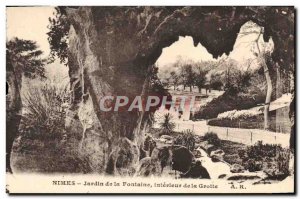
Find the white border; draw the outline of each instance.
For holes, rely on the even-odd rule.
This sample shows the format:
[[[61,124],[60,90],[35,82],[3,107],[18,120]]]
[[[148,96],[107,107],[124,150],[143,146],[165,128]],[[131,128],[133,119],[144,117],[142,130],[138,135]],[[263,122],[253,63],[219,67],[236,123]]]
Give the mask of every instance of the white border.
[[[206,6],[219,5],[286,5],[295,5],[296,1],[292,0],[284,0],[286,1],[278,0],[267,0],[263,1],[259,0],[253,0],[246,2],[242,2],[242,4],[240,0],[229,0],[225,1],[217,0],[204,1],[188,0],[183,1],[165,0],[128,0],[112,0],[108,1],[100,0],[84,0],[86,1],[64,0],[65,1],[57,0],[46,1],[36,0],[28,0],[25,2],[21,0],[7,0],[5,4],[8,5],[91,5],[89,6],[98,5],[196,5]]]
[[[29,0],[25,1],[17,0],[6,0],[0,2],[0,37],[1,45],[0,52],[1,50],[0,57],[1,60],[0,85],[1,90],[0,95],[0,105],[1,109],[0,114],[0,131],[2,135],[1,138],[0,152],[1,156],[0,173],[1,176],[0,181],[0,198],[12,198],[15,196],[8,196],[5,192],[5,131],[6,120],[5,109],[6,105],[5,96],[5,73],[5,53],[6,31],[6,15],[5,6],[14,6],[18,5],[21,6],[28,5],[26,6],[38,5],[42,6],[71,5],[90,5],[88,6],[97,5],[165,5],[199,5],[203,6],[234,5],[266,5],[266,6],[270,5],[285,6],[290,5],[299,8],[300,1],[292,0],[264,0],[266,1],[258,0],[247,0],[249,1],[233,0],[222,1],[220,0],[200,1],[192,0],[179,1],[169,0],[135,0],[131,1],[127,0],[111,0],[107,1],[101,0],[87,0],[83,1],[69,0],[53,0],[49,1],[45,0],[44,1],[38,0]],[[297,99],[299,99],[299,84],[297,80],[297,92],[296,90]],[[297,33],[299,32],[299,28],[298,12],[296,21],[297,25]],[[300,135],[297,135],[297,143],[300,144],[299,139]],[[24,196],[21,198],[31,198],[34,196]],[[42,198],[46,196],[36,196],[33,198]],[[77,198],[85,198],[88,196],[77,196]],[[298,68],[296,76],[299,76],[300,72]],[[297,160],[299,160],[299,146],[297,152],[298,155]],[[297,114],[297,122],[299,125],[299,117]],[[168,198],[172,198],[175,196],[163,196]],[[299,51],[297,50],[297,55],[295,56],[299,57]],[[260,196],[257,198],[265,198],[265,196]],[[109,197],[107,196],[95,196],[98,197]],[[213,196],[216,197],[226,197],[224,196]],[[246,199],[252,196],[245,196]],[[284,198],[288,196],[278,196]],[[200,197],[208,197],[206,196],[197,196]],[[297,168],[298,174],[300,170]],[[296,178],[299,179],[299,174]],[[148,196],[143,196],[144,199]],[[298,47],[298,40],[296,45]],[[62,197],[60,196],[54,196],[57,197]],[[70,196],[73,198],[74,196]],[[298,114],[298,107],[297,112]]]

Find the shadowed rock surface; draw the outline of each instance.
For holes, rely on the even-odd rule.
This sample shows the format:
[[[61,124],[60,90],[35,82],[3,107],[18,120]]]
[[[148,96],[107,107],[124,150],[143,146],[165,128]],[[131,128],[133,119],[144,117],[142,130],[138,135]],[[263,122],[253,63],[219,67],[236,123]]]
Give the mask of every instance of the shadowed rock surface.
[[[191,168],[193,158],[193,154],[185,147],[181,146],[180,147],[173,149],[172,164],[172,169],[185,173],[186,172]]]
[[[157,176],[161,175],[161,171],[162,169],[159,161],[158,160],[154,160],[150,157],[145,157],[147,158],[143,158],[140,162],[139,168],[138,169],[137,176],[143,176],[145,177],[153,175],[153,176]]]
[[[168,148],[170,147],[163,147],[161,148],[155,148],[152,153],[151,158],[155,160],[158,160],[160,163],[161,168],[161,172],[164,170],[162,169],[168,165],[171,165],[172,155],[172,153],[170,149]]]
[[[197,163],[192,164],[192,165],[189,171],[186,173],[180,176],[183,178],[195,178],[206,179],[210,179],[210,176],[206,168],[202,166],[201,162],[199,161],[195,162]]]

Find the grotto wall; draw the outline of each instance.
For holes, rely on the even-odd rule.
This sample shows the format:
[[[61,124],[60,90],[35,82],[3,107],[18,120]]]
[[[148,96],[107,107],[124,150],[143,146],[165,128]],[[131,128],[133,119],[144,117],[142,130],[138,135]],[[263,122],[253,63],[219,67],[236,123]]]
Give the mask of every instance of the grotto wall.
[[[99,106],[99,102],[102,97],[108,95],[125,95],[129,97],[141,95],[147,86],[147,69],[154,64],[162,52],[163,48],[169,46],[181,36],[192,36],[195,45],[200,43],[216,58],[224,53],[229,54],[233,47],[241,26],[250,20],[265,28],[264,38],[266,42],[271,36],[275,44],[275,49],[272,55],[274,62],[279,64],[283,73],[294,66],[294,7],[281,8],[275,7],[74,7],[67,7],[67,14],[71,27],[69,33],[69,71],[73,96],[72,101],[72,106],[69,111],[67,120],[70,128],[74,127],[78,117],[80,129],[79,136],[84,138],[80,146],[81,153],[91,166],[91,171],[100,173],[105,172],[112,174],[133,175],[139,161],[139,148],[143,142],[143,131],[147,125],[140,125],[144,113],[134,112],[101,112]],[[78,133],[78,129],[72,130]]]

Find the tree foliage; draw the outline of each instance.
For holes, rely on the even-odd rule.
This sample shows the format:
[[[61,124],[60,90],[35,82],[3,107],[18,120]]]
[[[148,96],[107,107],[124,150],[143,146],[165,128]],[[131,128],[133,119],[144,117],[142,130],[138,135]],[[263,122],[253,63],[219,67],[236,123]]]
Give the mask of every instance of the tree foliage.
[[[183,84],[186,86],[190,87],[190,91],[192,91],[192,86],[194,86],[195,82],[196,76],[194,72],[192,64],[184,64],[183,66],[182,64],[180,71],[181,69],[182,80],[183,78]]]
[[[195,82],[194,82],[197,87],[198,87],[199,91],[200,93],[201,91],[201,87],[202,89],[205,85],[207,81],[207,80],[206,76],[209,71],[209,70],[199,65],[197,67],[196,65],[195,78]]]
[[[44,59],[40,56],[44,53],[42,51],[38,49],[38,46],[35,41],[20,39],[16,37],[10,40],[6,43],[6,55],[7,63],[6,65],[7,71],[13,71],[20,77],[21,73],[25,75],[25,77],[32,78],[40,77],[44,78],[45,76],[45,71],[44,66],[46,62],[46,59]]]
[[[52,62],[55,60],[55,56],[59,58],[61,63],[63,63],[68,66],[68,33],[70,28],[70,24],[66,15],[66,11],[65,7],[57,7],[55,8],[56,12],[55,11],[54,16],[49,18],[49,23],[50,23],[48,27],[49,28],[49,32],[47,33],[50,46],[50,62]]]

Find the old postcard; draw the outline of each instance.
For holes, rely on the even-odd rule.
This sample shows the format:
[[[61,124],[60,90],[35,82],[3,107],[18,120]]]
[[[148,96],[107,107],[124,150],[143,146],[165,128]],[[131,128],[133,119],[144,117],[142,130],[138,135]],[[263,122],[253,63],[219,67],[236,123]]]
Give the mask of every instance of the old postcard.
[[[245,6],[208,7],[194,6],[128,6],[101,6],[19,7],[9,6],[6,10],[6,168],[6,189],[9,194],[40,193],[157,194],[212,194],[237,193],[244,194],[295,193],[295,170],[294,166],[295,146],[294,134],[295,102],[295,7]]]

